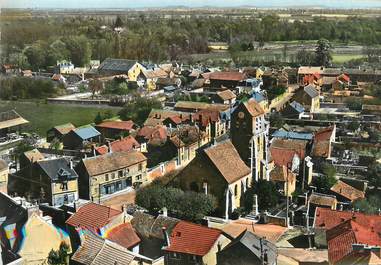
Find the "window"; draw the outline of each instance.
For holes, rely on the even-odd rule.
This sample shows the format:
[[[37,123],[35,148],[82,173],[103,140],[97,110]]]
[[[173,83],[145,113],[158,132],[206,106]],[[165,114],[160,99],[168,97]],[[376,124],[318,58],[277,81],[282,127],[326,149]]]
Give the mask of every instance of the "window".
[[[137,175],[136,178],[137,181],[142,179],[142,176],[141,175]]]
[[[189,257],[190,261],[196,262],[197,260],[197,256],[196,255],[192,255],[190,256]]]
[[[68,186],[67,182],[63,182],[62,184],[61,182],[61,190],[65,191],[68,190]]]
[[[178,254],[174,252],[170,252],[170,258],[175,259],[179,259],[180,258]]]
[[[138,166],[138,170],[141,171],[143,167],[141,162]]]
[[[111,175],[111,179],[115,179],[115,173],[112,173]]]
[[[234,195],[237,196],[238,194],[238,185],[236,184],[234,188]]]
[[[106,174],[105,177],[105,181],[109,181],[109,174]]]
[[[121,170],[119,171],[118,172],[118,177],[121,178],[123,177],[123,171]]]

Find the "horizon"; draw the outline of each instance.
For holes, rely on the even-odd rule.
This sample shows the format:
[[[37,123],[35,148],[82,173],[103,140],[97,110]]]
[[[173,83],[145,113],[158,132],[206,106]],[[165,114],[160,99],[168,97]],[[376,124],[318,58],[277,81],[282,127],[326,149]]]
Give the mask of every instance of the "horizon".
[[[265,2],[257,0],[226,0],[222,2],[218,0],[171,0],[173,1],[167,0],[142,0],[138,2],[133,2],[121,0],[110,1],[98,0],[82,0],[80,3],[75,0],[59,0],[55,1],[47,0],[0,0],[0,8],[21,9],[124,9],[159,8],[174,8],[178,7],[189,8],[247,8],[310,8],[337,9],[362,9],[381,8],[381,0],[367,0],[363,1],[359,0],[322,0],[318,3],[305,0],[300,0],[297,4],[293,1],[269,0]]]

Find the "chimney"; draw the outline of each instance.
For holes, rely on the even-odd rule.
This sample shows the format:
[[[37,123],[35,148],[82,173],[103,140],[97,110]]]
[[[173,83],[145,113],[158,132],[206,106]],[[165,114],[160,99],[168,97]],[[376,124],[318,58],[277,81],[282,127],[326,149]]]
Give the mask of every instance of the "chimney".
[[[93,145],[93,156],[96,157],[97,156],[95,147]],[[84,155],[86,156],[86,154]],[[86,158],[87,157],[85,157],[85,158]]]
[[[107,142],[108,145],[109,153],[112,153],[112,149],[110,141]]]
[[[69,162],[70,168],[71,169],[73,169],[73,162],[71,158]]]
[[[165,244],[168,248],[170,245],[169,235],[168,234],[167,229],[166,227],[162,227],[162,231],[164,236]]]
[[[163,207],[162,210],[162,215],[166,217],[168,216],[168,211],[166,207]]]

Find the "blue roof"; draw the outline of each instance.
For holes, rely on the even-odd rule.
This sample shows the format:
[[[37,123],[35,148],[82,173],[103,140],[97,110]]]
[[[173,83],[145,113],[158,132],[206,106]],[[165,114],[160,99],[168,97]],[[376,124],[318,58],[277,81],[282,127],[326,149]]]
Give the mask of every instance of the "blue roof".
[[[78,135],[78,136],[84,140],[88,139],[101,135],[94,127],[90,126],[87,127],[79,128],[73,131]]]
[[[166,91],[172,91],[176,90],[176,87],[172,86],[165,86],[163,89]]]
[[[313,136],[313,134],[311,133],[304,133],[294,132],[290,132],[283,130],[276,130],[272,135],[273,137],[280,138],[290,139],[307,140],[312,140]]]
[[[302,113],[305,111],[304,107],[299,103],[295,101],[294,100],[291,104],[290,102],[290,106],[294,108],[297,112]]]
[[[252,98],[259,103],[260,102],[265,100],[265,97],[263,96],[264,95],[258,92],[255,92],[252,94]]]

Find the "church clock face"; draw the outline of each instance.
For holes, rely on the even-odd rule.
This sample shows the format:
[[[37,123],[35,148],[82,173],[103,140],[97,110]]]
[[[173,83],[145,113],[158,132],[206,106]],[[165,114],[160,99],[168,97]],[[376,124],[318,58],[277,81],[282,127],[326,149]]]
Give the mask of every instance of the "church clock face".
[[[238,118],[243,119],[245,115],[244,112],[239,112],[238,114]]]

